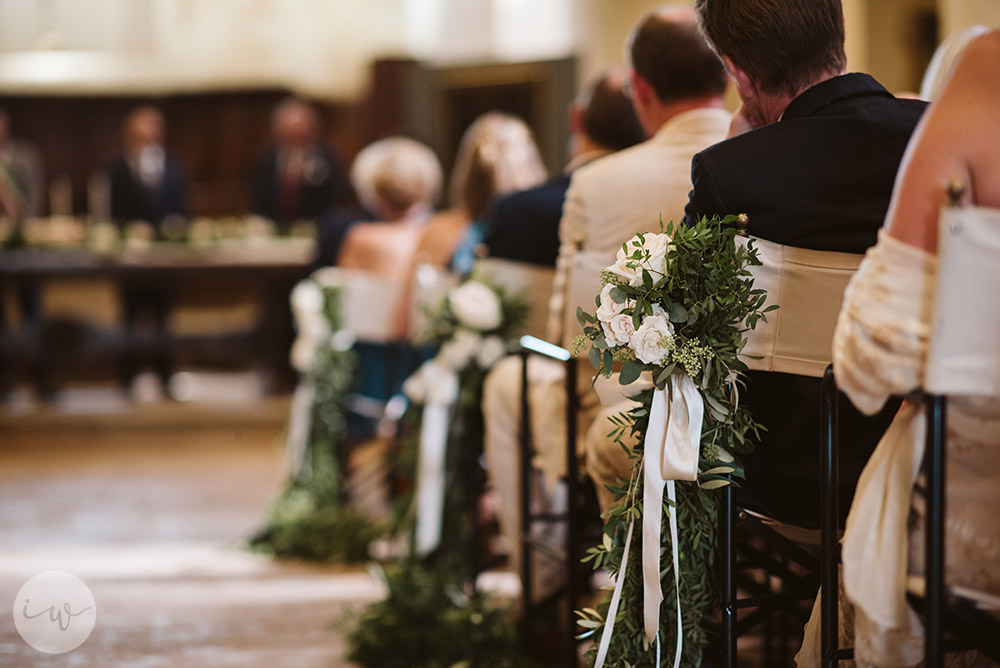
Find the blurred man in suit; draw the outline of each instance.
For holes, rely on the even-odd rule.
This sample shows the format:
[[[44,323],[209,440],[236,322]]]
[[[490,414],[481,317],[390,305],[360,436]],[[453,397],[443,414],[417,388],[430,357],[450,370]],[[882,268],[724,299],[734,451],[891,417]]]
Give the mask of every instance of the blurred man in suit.
[[[694,154],[726,136],[731,116],[722,108],[727,79],[724,68],[698,31],[693,10],[679,6],[658,9],[645,16],[629,37],[625,52],[630,65],[626,81],[634,111],[649,140],[599,159],[573,172],[559,229],[560,244],[548,323],[548,339],[569,348],[578,331],[562,329],[567,309],[575,312],[575,304],[567,303],[572,268],[577,252],[608,254],[610,263],[621,244],[640,231],[658,231],[660,220],[680,219],[690,186],[690,162]],[[488,376],[484,386],[485,450],[491,479],[499,497],[501,529],[516,559],[520,543],[518,519],[518,434],[521,366],[518,357],[502,360]],[[541,488],[541,475],[529,482],[540,487],[533,496],[545,510],[557,510],[564,496],[550,486],[565,469],[564,372],[562,365],[534,358],[529,366],[529,400],[531,404],[536,466],[547,475],[548,489]],[[591,373],[581,370],[578,434],[583,434],[601,405],[590,384]],[[557,564],[539,557],[540,579],[548,589],[561,582]],[[600,281],[596,274],[586,277],[596,296]]]
[[[16,219],[41,216],[44,204],[44,190],[45,186],[43,160],[40,151],[33,143],[11,137],[10,118],[6,109],[0,107],[0,184],[0,206],[8,216]]]
[[[549,266],[555,265],[559,245],[558,228],[571,175],[576,169],[610,153],[627,148],[644,140],[646,136],[623,89],[624,73],[616,71],[603,75],[583,90],[569,108],[568,119],[571,136],[569,161],[563,174],[537,187],[503,196],[496,200],[488,217],[484,242],[490,256]]]
[[[126,118],[123,129],[123,154],[108,169],[110,191],[111,217],[121,223],[137,220],[145,221],[157,224],[170,215],[186,216],[188,212],[185,180],[179,168],[167,155],[163,144],[166,126],[162,112],[151,106],[141,106],[132,111]]]
[[[275,108],[272,118],[273,144],[260,160],[253,181],[254,212],[281,223],[304,219],[315,220],[340,201],[346,190],[346,183],[343,171],[331,151],[320,141],[318,117],[314,108],[301,100],[287,97]]]

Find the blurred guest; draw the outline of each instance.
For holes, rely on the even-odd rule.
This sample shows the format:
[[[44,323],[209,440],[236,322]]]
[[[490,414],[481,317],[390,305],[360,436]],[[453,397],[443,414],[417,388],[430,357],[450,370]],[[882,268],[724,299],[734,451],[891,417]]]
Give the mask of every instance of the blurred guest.
[[[576,169],[612,152],[623,149],[643,141],[646,136],[623,89],[624,73],[613,72],[602,76],[585,88],[570,106],[568,116],[571,139],[569,150],[570,158],[563,174],[539,186],[497,198],[486,219],[484,243],[491,257],[511,259],[542,265],[554,265],[559,247],[558,228],[571,175]]]
[[[381,274],[401,284],[403,295],[408,293],[418,246],[433,212],[433,205],[440,192],[442,177],[439,161],[431,149],[411,139],[393,136],[371,144],[358,154],[351,169],[351,180],[363,206],[377,215],[377,220],[356,222],[346,233],[337,261],[339,267],[367,270]],[[407,333],[407,303],[401,298],[393,328],[398,339]]]
[[[564,311],[573,311],[574,304],[567,304],[572,268],[578,252],[603,253],[611,257],[633,234],[658,229],[661,212],[664,221],[680,216],[690,188],[690,161],[696,152],[726,137],[731,117],[722,107],[727,80],[724,67],[700,35],[691,8],[667,7],[648,13],[630,34],[625,51],[630,65],[628,76],[632,106],[648,140],[589,163],[573,172],[559,229],[559,254],[549,310],[548,339],[569,348],[577,332],[564,330]],[[484,446],[490,478],[498,494],[501,529],[516,564],[520,557],[518,447],[521,360],[514,356],[500,361],[487,376],[483,390]],[[532,409],[532,434],[536,455],[533,460],[532,493],[535,512],[558,512],[564,503],[564,487],[552,485],[565,471],[565,366],[535,358],[528,366],[528,400]],[[580,370],[578,432],[584,434],[601,406],[590,380],[593,373]],[[544,591],[561,582],[560,563],[539,554],[535,563]],[[609,468],[605,460],[618,461],[613,454],[594,458],[587,452],[585,466],[593,477]],[[602,484],[597,487],[601,499],[611,497]],[[600,282],[596,275],[588,279],[596,286]],[[544,487],[541,473],[549,482]]]
[[[546,172],[530,129],[520,118],[501,112],[488,112],[475,120],[464,133],[460,143],[449,186],[451,205],[462,213],[469,223],[451,260],[452,269],[461,274],[470,272],[485,231],[485,216],[495,196],[537,186],[545,180]]]
[[[27,218],[41,216],[44,199],[44,172],[42,156],[38,148],[33,143],[11,137],[10,116],[6,110],[0,106],[0,167],[3,173],[0,177],[0,204],[7,215],[13,218]]]
[[[346,190],[342,170],[330,149],[321,142],[318,117],[314,108],[300,99],[288,98],[277,105],[272,116],[272,128],[273,144],[259,162],[253,181],[254,212],[282,223],[302,219],[316,219],[337,203]]]
[[[961,205],[988,222],[1000,207],[1000,129],[995,118],[1000,99],[1000,31],[971,40],[945,80],[906,151],[883,228],[847,290],[834,337],[833,360],[839,386],[865,414],[877,413],[891,395],[908,396],[933,374],[939,382],[965,389],[948,397],[945,516],[946,580],[949,590],[974,593],[986,600],[1000,596],[1000,516],[994,510],[1000,497],[1000,398],[992,372],[997,360],[975,349],[965,352],[962,367],[931,365],[931,342],[934,337],[938,271],[954,271],[956,267],[938,266],[939,218],[947,199],[944,184],[956,178],[966,186]],[[853,644],[858,665],[914,666],[924,659],[922,625],[906,600],[908,575],[924,573],[925,485],[917,482],[924,445],[924,406],[919,402],[905,402],[863,471],[847,522],[843,543],[844,592],[854,605]],[[944,305],[969,328],[971,315],[984,307],[982,295],[969,293],[964,301]],[[985,657],[961,652],[946,657],[945,665],[997,665]],[[973,233],[981,250],[980,259],[997,262],[995,236]],[[819,644],[814,636],[797,658],[800,666],[820,665]],[[983,287],[993,284],[984,276]]]
[[[121,223],[138,220],[159,223],[168,216],[177,215],[186,216],[188,212],[186,185],[185,180],[179,168],[166,153],[163,143],[165,135],[165,120],[161,112],[152,106],[142,106],[133,110],[126,118],[123,130],[123,155],[108,168],[110,191],[110,212],[113,219]]]

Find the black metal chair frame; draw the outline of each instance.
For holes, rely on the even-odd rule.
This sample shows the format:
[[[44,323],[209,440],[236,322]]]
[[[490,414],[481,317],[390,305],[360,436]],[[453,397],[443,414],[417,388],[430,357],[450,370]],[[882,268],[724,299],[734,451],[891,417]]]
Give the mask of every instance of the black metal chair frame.
[[[575,575],[582,556],[580,548],[582,529],[581,518],[573,512],[575,500],[579,499],[581,485],[578,479],[578,460],[576,451],[578,402],[577,391],[577,363],[568,350],[530,336],[523,336],[520,342],[522,360],[520,414],[520,508],[522,609],[520,635],[522,644],[526,651],[530,630],[530,612],[533,608],[532,591],[532,551],[537,549],[565,562],[566,572],[565,595],[571,624],[580,596],[580,587]],[[531,435],[531,414],[529,396],[528,359],[535,355],[561,362],[565,365],[566,423],[567,509],[565,513],[531,513],[532,440]],[[563,522],[567,527],[565,544],[561,548],[531,536],[531,526],[537,522]],[[565,652],[568,666],[575,667],[577,660],[577,641],[571,629],[566,635]]]
[[[922,609],[925,628],[925,654],[924,665],[928,668],[942,668],[944,652],[960,649],[976,648],[995,660],[1000,662],[1000,622],[964,600],[950,594],[945,585],[945,502],[947,397],[917,392],[910,399],[924,404],[927,423],[925,456],[922,464],[926,481],[925,549],[925,593],[923,597],[910,596],[911,605]],[[823,421],[824,455],[822,459],[823,512],[821,577],[824,594],[821,604],[821,647],[823,668],[835,668],[840,660],[853,659],[853,649],[839,647],[839,622],[838,613],[840,545],[836,530],[838,511],[837,485],[838,479],[837,456],[839,448],[837,428],[837,388],[833,370],[830,366],[823,377]],[[956,641],[945,641],[945,629],[956,637]],[[828,592],[838,592],[833,597]]]

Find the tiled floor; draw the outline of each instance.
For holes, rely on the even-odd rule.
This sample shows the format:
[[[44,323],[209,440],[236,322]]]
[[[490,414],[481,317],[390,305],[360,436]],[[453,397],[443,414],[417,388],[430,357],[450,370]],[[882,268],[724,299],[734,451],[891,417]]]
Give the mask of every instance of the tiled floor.
[[[339,569],[273,562],[245,552],[239,542],[257,527],[284,478],[282,438],[287,412],[287,400],[195,404],[163,401],[133,404],[91,392],[65,398],[53,409],[10,405],[0,416],[0,668],[33,668],[82,666],[107,668],[202,667],[330,668],[346,665],[343,634],[352,613],[381,592],[363,568]],[[17,591],[29,577],[47,570],[69,571],[91,588],[99,611],[94,631],[83,645],[67,654],[45,655],[21,641],[12,617]]]

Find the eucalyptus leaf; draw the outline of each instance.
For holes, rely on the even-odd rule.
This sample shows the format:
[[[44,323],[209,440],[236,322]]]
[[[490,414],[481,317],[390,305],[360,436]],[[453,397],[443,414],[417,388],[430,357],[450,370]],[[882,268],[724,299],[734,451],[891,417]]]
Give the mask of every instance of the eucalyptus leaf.
[[[629,360],[623,364],[622,368],[619,375],[619,385],[628,385],[636,381],[640,377],[644,367],[639,363],[633,360]]]

